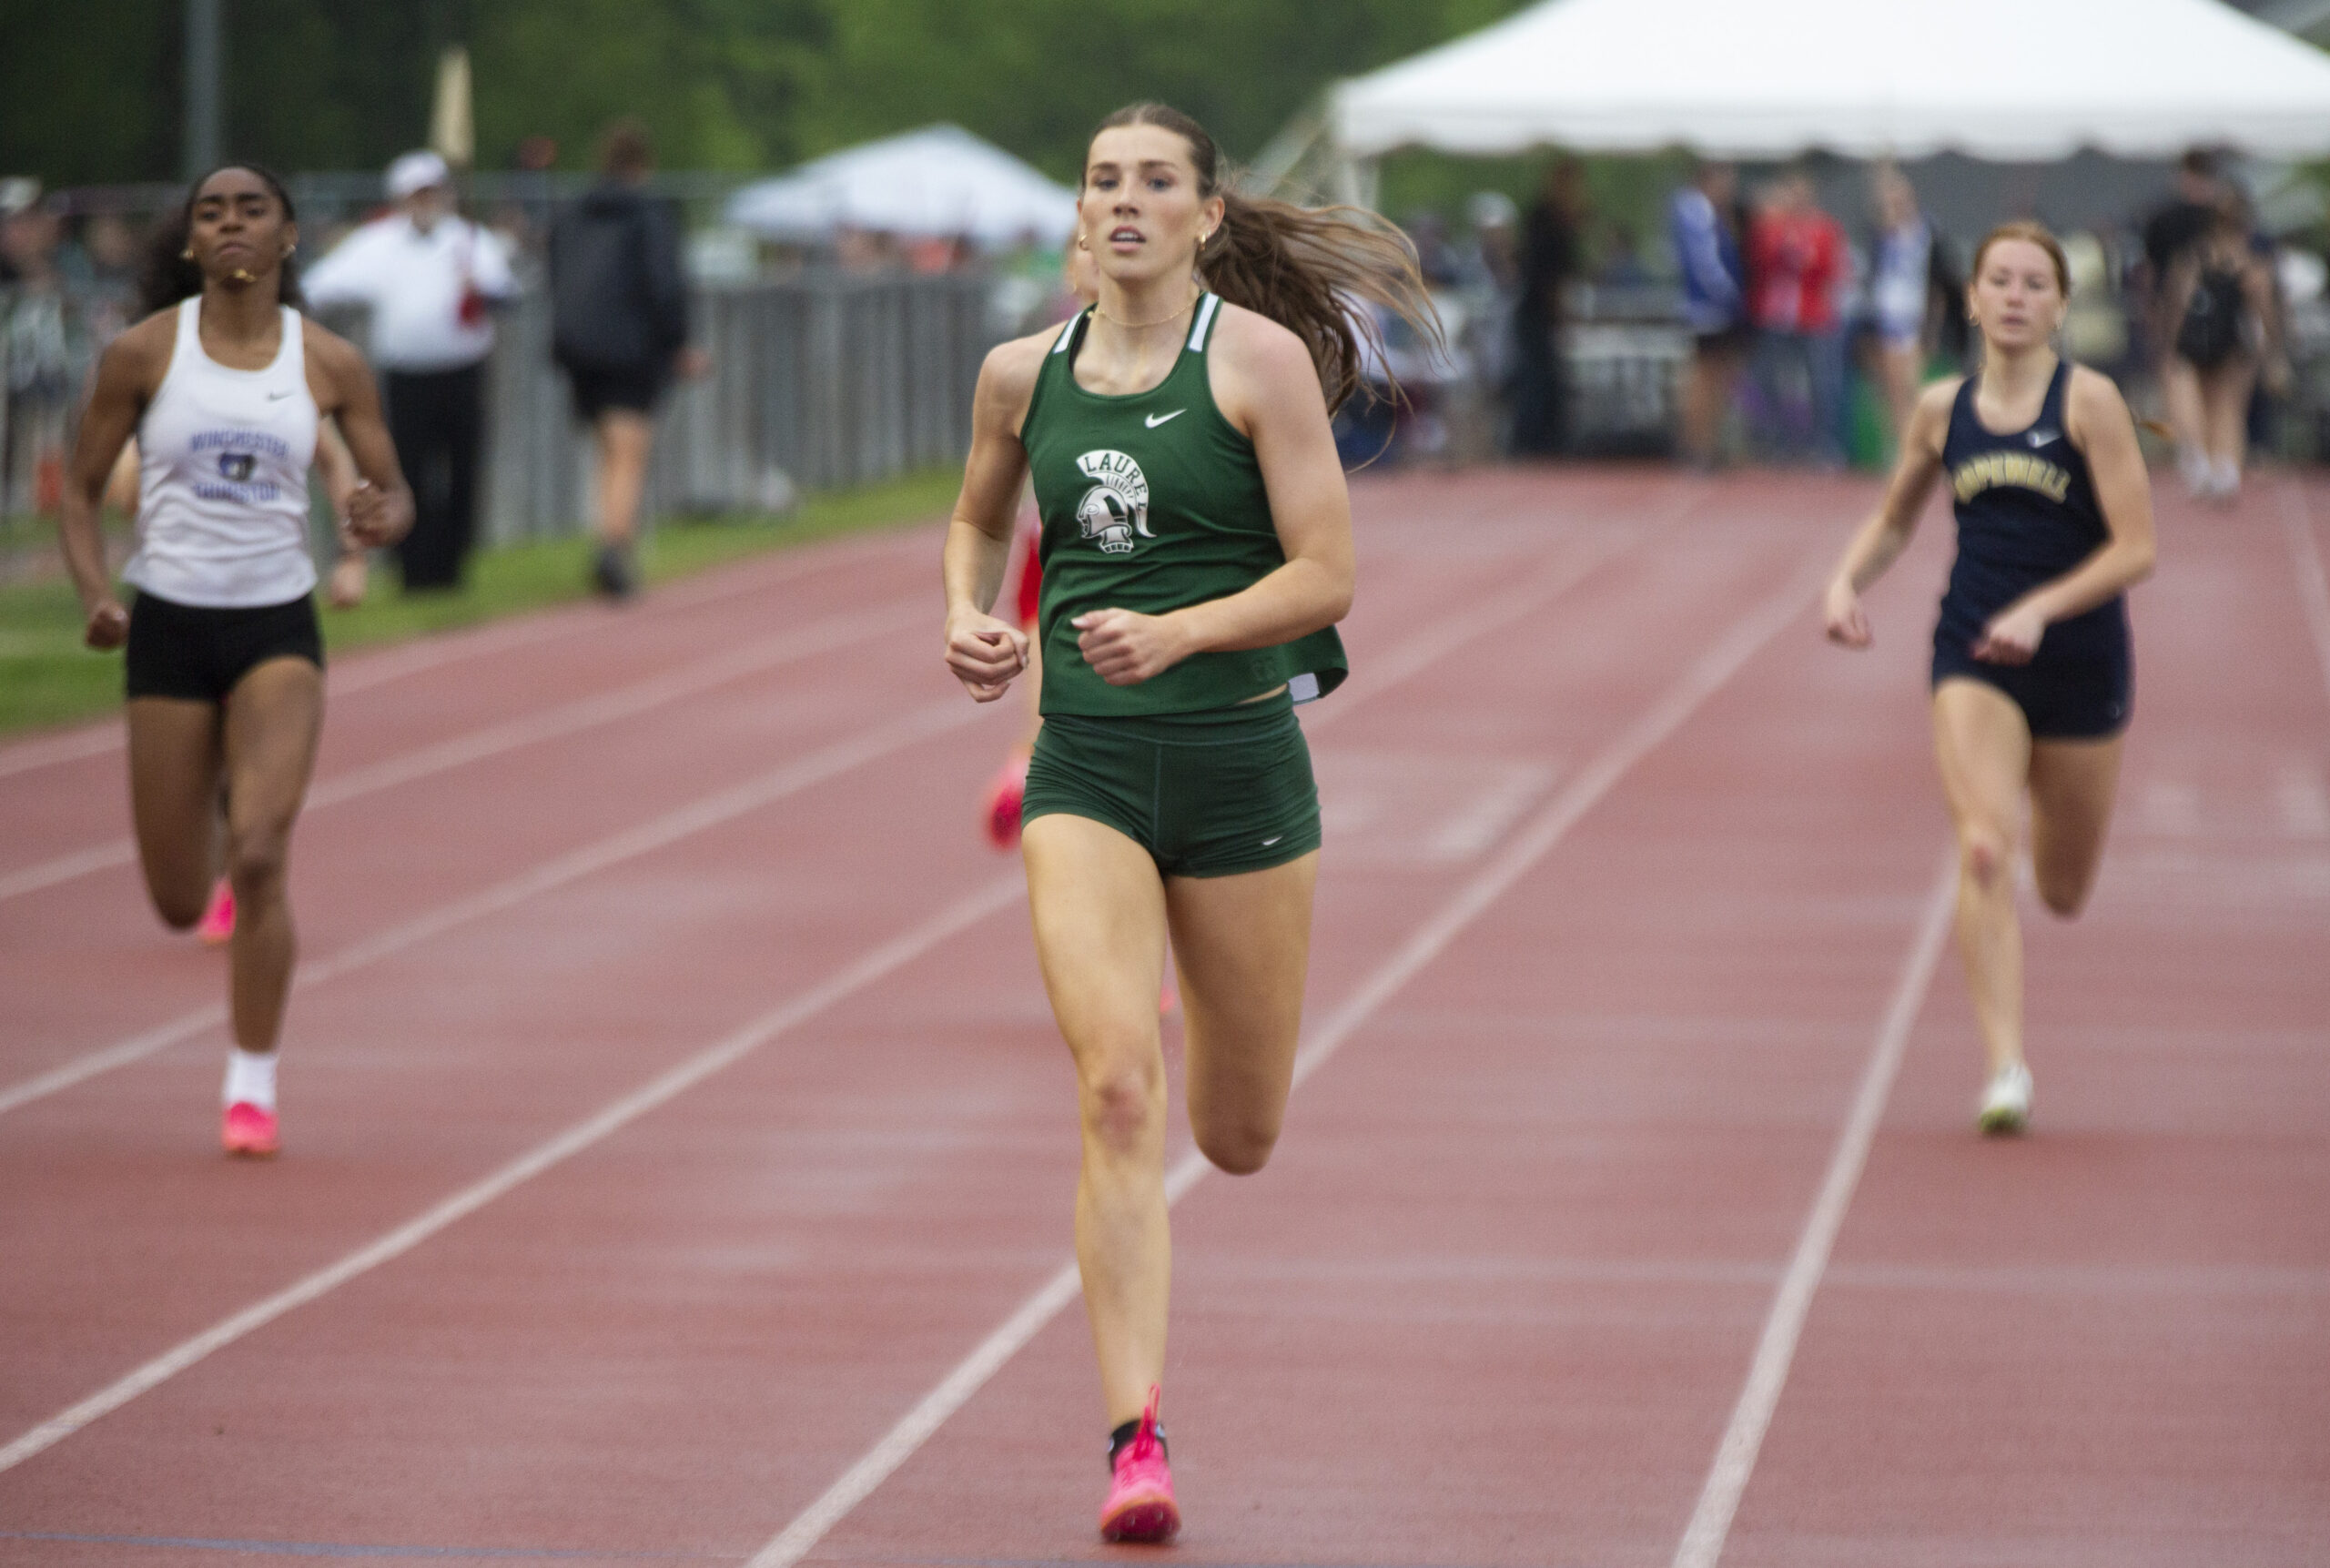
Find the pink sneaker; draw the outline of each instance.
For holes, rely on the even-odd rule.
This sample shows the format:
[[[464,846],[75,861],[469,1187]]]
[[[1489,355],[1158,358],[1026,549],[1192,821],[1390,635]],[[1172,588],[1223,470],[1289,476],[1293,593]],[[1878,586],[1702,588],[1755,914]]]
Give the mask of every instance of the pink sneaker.
[[[986,827],[988,837],[998,849],[1008,850],[1017,845],[1020,836],[1022,806],[1030,758],[1024,754],[1015,754],[1006,762],[990,784],[986,808]]]
[[[229,1155],[263,1158],[275,1157],[279,1148],[277,1114],[249,1102],[238,1101],[226,1108],[222,1135],[222,1146]]]
[[[1156,1426],[1160,1391],[1153,1385],[1137,1434],[1115,1455],[1112,1483],[1100,1515],[1100,1532],[1105,1541],[1157,1543],[1170,1541],[1181,1525],[1163,1441]]]
[[[230,884],[221,877],[215,885],[210,899],[193,933],[198,940],[208,946],[224,946],[232,938],[236,922],[236,905]]]

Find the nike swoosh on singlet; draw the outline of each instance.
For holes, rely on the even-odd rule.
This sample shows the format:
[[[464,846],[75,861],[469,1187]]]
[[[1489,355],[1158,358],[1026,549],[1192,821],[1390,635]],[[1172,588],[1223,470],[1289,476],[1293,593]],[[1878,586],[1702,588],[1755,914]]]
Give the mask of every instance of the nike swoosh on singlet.
[[[268,392],[265,395],[268,400],[277,400],[292,396],[292,389],[285,389]]]
[[[2030,446],[2035,450],[2052,443],[2059,439],[2061,432],[2057,430],[2034,429],[2027,432],[2026,439]]]
[[[1148,428],[1154,429],[1185,412],[1187,409],[1175,410],[1162,415],[1150,415],[1145,420],[1145,423]]]

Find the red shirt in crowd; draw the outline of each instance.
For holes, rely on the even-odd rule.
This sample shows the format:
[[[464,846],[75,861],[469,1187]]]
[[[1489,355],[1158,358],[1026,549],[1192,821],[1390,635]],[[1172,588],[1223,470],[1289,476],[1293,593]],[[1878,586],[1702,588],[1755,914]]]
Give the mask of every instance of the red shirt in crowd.
[[[1837,221],[1817,207],[1768,210],[1756,217],[1749,232],[1748,262],[1751,283],[1749,319],[1760,329],[1811,333],[1831,330],[1837,323],[1834,296],[1843,265],[1844,237]]]

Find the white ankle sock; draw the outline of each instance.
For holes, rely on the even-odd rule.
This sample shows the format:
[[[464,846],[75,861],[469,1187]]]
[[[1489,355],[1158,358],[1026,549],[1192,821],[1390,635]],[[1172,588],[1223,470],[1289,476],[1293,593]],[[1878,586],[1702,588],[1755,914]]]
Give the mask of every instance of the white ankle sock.
[[[223,1097],[225,1104],[248,1103],[271,1112],[276,1107],[277,1053],[252,1053],[238,1048],[230,1048]]]

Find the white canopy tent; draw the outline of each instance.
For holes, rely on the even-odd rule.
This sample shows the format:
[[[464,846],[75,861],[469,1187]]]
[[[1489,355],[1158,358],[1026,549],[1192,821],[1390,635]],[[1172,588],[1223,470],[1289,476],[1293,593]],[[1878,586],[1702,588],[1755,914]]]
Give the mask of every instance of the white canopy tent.
[[[2212,0],[1547,0],[1502,23],[1336,87],[1323,129],[1343,157],[1365,159],[1409,144],[1468,155],[1501,156],[1547,144],[1616,152],[1682,145],[1721,157],[1782,158],[1816,147],[1851,157],[1913,157],[1947,150],[2000,161],[2051,161],[2089,147],[2125,157],[2165,157],[2191,146],[2233,146],[2253,155],[2295,157],[2330,153],[2330,56]]]
[[[724,210],[727,222],[773,239],[814,242],[850,228],[917,237],[967,235],[986,247],[1004,247],[1031,234],[1046,244],[1059,245],[1074,230],[1076,195],[1009,154],[952,125],[937,125],[827,155],[785,175],[743,187],[731,197]]]

